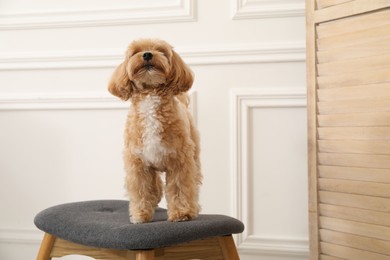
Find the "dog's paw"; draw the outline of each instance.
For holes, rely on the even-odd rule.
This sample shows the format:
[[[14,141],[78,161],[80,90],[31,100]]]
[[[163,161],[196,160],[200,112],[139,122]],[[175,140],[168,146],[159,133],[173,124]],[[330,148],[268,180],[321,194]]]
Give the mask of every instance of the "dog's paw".
[[[139,215],[137,216],[130,216],[130,222],[133,224],[140,224],[147,223],[152,221],[152,216],[144,215]]]
[[[182,222],[191,220],[197,217],[197,215],[195,214],[179,212],[175,212],[177,213],[169,213],[168,216],[168,220],[172,222]]]
[[[150,220],[146,219],[138,218],[130,217],[130,222],[133,224],[141,224],[150,222]]]

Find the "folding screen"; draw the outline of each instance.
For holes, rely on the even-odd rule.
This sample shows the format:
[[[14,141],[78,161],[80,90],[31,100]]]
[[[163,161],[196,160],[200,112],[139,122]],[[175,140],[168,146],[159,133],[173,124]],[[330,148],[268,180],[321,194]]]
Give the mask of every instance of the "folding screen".
[[[309,161],[310,259],[333,260],[348,259],[355,260],[390,259],[390,0],[307,0],[307,52],[308,98],[309,150]]]

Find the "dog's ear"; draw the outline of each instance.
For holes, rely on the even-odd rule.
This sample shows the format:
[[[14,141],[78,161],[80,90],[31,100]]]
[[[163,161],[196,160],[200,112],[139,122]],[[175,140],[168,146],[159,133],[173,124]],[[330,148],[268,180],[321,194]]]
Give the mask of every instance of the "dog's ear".
[[[168,81],[170,86],[173,90],[175,94],[179,94],[179,93],[188,91],[192,86],[194,78],[193,74],[191,70],[188,66],[174,50],[172,50],[171,66],[171,70],[169,74]]]
[[[108,89],[110,93],[126,101],[127,100],[131,97],[133,90],[133,88],[132,83],[129,78],[126,70],[126,66],[127,62],[126,61],[122,63],[121,63],[114,71],[108,86]]]

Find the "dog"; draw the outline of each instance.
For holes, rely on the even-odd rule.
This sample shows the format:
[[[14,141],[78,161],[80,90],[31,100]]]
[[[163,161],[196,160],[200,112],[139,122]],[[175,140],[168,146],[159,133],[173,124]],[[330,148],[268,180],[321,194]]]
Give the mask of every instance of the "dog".
[[[115,69],[108,86],[109,92],[123,100],[131,100],[131,104],[127,119],[124,136],[124,150],[123,155],[126,174],[125,186],[130,200],[129,207],[130,221],[135,224],[146,223],[152,221],[155,209],[158,205],[163,195],[163,188],[161,173],[165,173],[165,193],[167,204],[168,220],[173,222],[186,221],[196,218],[200,210],[199,199],[199,190],[202,179],[200,160],[200,147],[199,134],[189,110],[189,99],[186,93],[192,86],[194,78],[193,73],[180,57],[167,42],[157,39],[140,39],[131,43],[126,52],[124,61]]]

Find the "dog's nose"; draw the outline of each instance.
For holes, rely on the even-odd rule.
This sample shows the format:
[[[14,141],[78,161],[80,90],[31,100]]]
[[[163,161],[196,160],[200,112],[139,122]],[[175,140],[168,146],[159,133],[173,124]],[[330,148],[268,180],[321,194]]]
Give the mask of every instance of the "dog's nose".
[[[152,59],[153,55],[151,52],[145,52],[143,55],[143,59],[146,61],[150,61]]]

